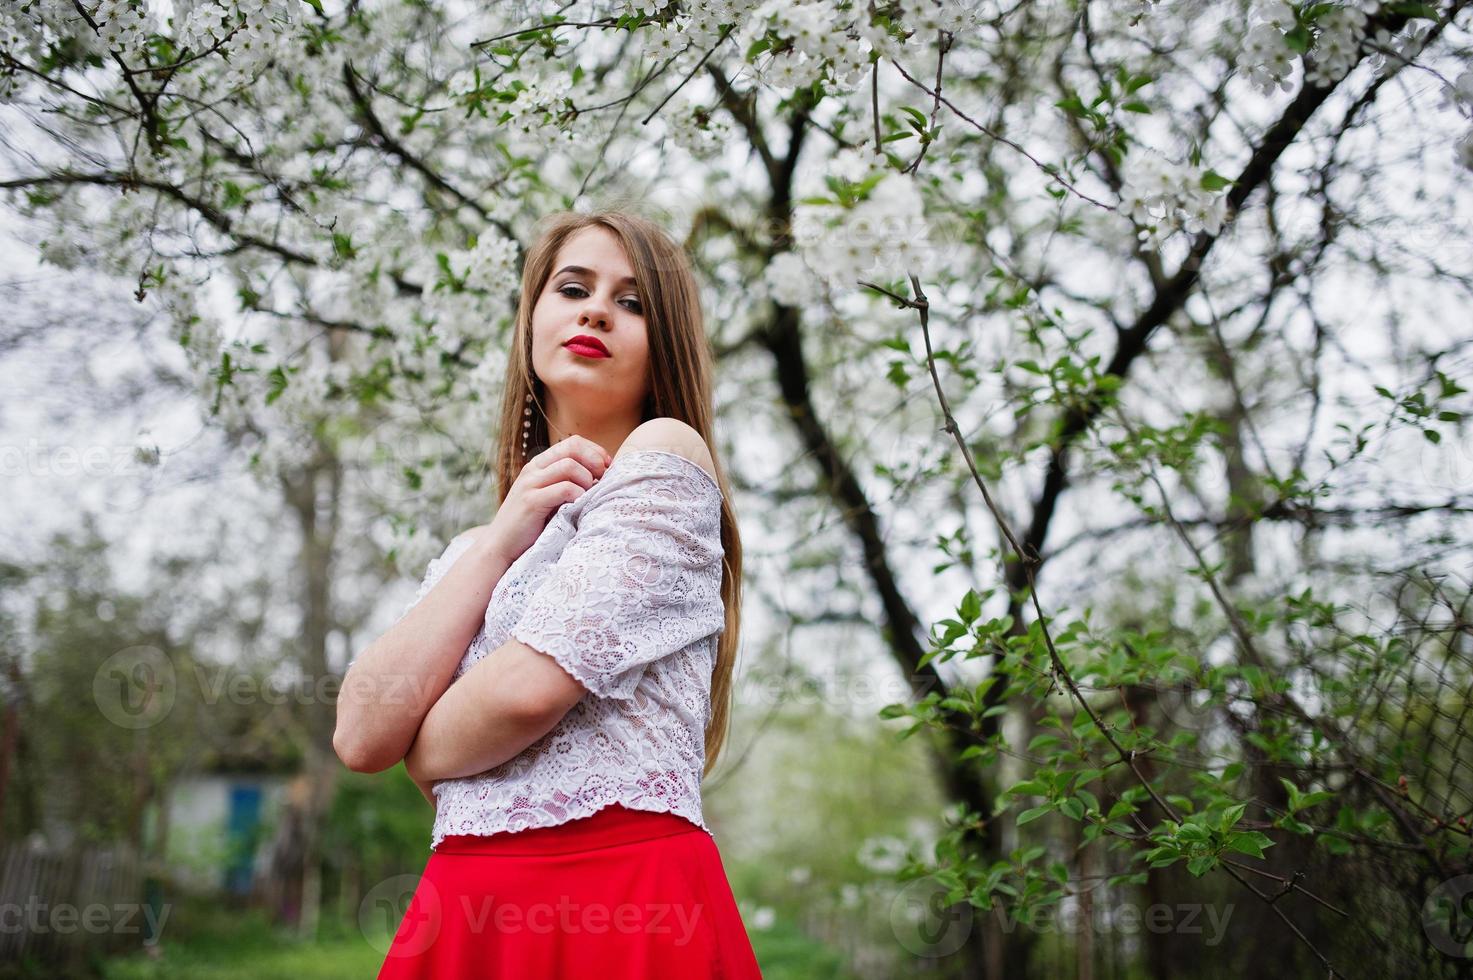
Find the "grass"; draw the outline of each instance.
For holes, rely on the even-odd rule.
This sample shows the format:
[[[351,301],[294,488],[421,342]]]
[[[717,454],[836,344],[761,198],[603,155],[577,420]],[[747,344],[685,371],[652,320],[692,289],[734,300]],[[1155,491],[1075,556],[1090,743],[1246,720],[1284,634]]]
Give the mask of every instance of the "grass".
[[[333,980],[375,976],[385,956],[359,933],[325,921],[320,938],[314,942],[299,941],[289,930],[272,927],[260,909],[234,910],[208,905],[193,905],[172,910],[177,919],[164,922],[162,954],[157,960],[139,952],[107,960],[100,975],[106,980],[253,980],[262,977],[291,977],[303,980]]]
[[[138,951],[104,961],[99,976],[105,980],[258,980],[262,977],[290,977],[304,980],[361,980],[375,976],[385,955],[354,928],[325,920],[317,942],[300,942],[287,931],[271,927],[260,910],[236,911],[216,906],[194,905],[175,908],[164,926],[163,956],[155,960]],[[749,932],[765,980],[853,980],[837,952],[804,936],[795,926],[779,924],[772,929]],[[386,935],[376,945],[386,950],[389,941]]]

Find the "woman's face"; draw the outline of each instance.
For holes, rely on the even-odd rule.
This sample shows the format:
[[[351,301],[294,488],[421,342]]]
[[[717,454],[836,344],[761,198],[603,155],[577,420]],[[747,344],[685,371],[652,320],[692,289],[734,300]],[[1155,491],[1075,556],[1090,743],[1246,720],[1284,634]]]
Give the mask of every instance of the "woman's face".
[[[595,420],[610,421],[623,414],[637,424],[649,386],[649,349],[645,311],[633,281],[634,274],[617,236],[597,224],[577,231],[563,243],[553,264],[552,271],[536,301],[531,316],[533,370],[545,385],[549,415],[582,424]],[[567,342],[580,335],[597,339],[608,352],[608,357],[589,356]]]

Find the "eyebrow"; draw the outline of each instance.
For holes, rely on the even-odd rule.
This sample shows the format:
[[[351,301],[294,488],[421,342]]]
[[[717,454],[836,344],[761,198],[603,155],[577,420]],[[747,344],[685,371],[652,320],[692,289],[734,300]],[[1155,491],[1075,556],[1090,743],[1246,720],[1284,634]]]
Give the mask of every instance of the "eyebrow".
[[[566,272],[588,276],[596,279],[597,275],[594,271],[584,267],[574,265],[568,265],[557,271],[554,275],[558,275]],[[636,279],[631,276],[627,276],[618,281],[621,284],[637,285]]]

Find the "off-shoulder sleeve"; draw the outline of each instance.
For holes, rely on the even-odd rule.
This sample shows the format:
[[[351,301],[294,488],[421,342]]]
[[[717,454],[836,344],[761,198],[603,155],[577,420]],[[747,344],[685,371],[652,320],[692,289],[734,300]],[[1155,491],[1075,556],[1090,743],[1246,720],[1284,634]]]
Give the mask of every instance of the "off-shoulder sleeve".
[[[659,450],[637,450],[619,454],[598,484],[586,491],[590,498],[578,518],[573,536],[528,602],[511,636],[551,657],[595,696],[630,700],[648,665],[724,629],[724,608],[721,593],[723,549],[720,536],[721,494],[718,485],[699,465],[679,455]]]

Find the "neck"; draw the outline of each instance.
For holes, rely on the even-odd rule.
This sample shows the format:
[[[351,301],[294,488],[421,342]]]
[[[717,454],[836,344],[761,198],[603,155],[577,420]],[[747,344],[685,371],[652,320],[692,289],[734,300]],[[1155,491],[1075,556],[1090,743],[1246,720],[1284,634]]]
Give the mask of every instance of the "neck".
[[[607,411],[581,411],[577,408],[554,403],[548,405],[547,419],[550,443],[555,444],[571,435],[582,436],[599,445],[612,457],[628,436],[641,422],[639,413],[610,415]]]

